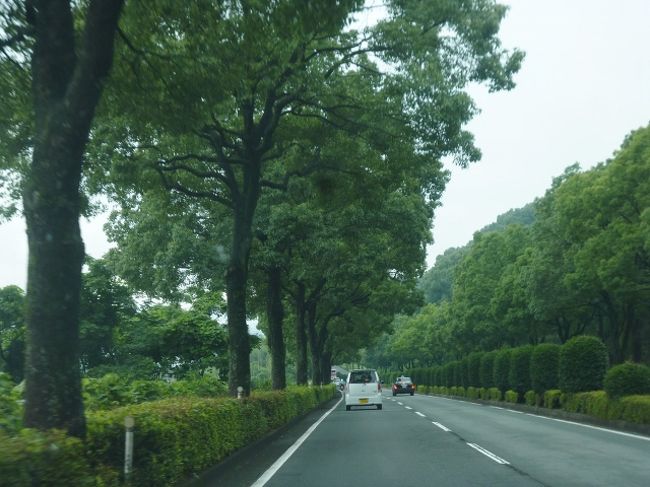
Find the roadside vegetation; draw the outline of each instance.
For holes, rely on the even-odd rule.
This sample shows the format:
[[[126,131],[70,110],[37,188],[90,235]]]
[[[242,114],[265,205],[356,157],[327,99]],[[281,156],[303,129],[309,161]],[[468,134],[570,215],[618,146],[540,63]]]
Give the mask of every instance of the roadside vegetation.
[[[650,351],[650,126],[633,131],[611,159],[583,172],[577,165],[568,167],[541,199],[501,216],[496,223],[476,233],[468,246],[447,250],[425,274],[419,284],[428,302],[417,313],[396,318],[393,330],[366,352],[367,360],[383,368],[386,372],[407,370],[424,389],[445,394],[564,408],[573,412],[583,412],[604,419],[619,419],[650,424],[650,390],[648,386]]]
[[[126,411],[136,416],[136,477],[146,485],[170,485],[328,398],[331,364],[357,360],[360,349],[389,328],[395,315],[412,313],[423,303],[416,282],[423,272],[433,215],[448,178],[443,157],[465,166],[481,158],[465,125],[477,111],[465,88],[480,83],[492,91],[512,89],[524,53],[503,48],[497,34],[507,8],[490,0],[427,2],[387,0],[380,20],[368,26],[354,23],[368,11],[363,0],[144,1],[92,0],[85,2],[28,0],[0,3],[0,89],[9,95],[0,106],[0,216],[25,216],[29,248],[28,288],[6,287],[0,292],[0,365],[10,378],[3,376],[2,407],[8,410],[1,435],[3,455],[0,477],[18,485],[69,484],[68,473],[83,483],[109,485],[125,481],[117,469],[117,444]],[[111,214],[105,231],[115,247],[99,260],[86,257],[78,221],[106,208]],[[250,357],[268,349],[270,375]]]

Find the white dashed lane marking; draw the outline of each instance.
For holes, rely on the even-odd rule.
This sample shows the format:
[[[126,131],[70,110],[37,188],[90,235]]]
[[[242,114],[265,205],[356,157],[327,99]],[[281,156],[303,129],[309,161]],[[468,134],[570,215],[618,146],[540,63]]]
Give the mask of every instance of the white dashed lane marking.
[[[444,431],[448,432],[452,431],[451,430],[438,422],[432,421],[432,425],[433,424]]]
[[[481,453],[497,463],[504,465],[508,465],[510,463],[509,462],[499,457],[493,453],[474,443],[467,443],[470,447]]]
[[[420,416],[422,417],[426,417],[423,413],[419,412],[416,411],[415,413]]]

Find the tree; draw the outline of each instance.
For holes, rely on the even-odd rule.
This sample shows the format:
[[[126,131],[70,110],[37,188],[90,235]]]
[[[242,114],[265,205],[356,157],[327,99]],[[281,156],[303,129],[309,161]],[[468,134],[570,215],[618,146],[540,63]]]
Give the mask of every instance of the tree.
[[[418,283],[418,287],[424,292],[425,302],[435,304],[443,300],[450,300],[452,295],[452,286],[455,269],[459,263],[465,256],[469,250],[468,246],[463,247],[446,249],[444,253],[438,256],[433,267],[426,271]]]
[[[2,370],[7,372],[15,383],[21,382],[23,378],[24,369],[25,330],[24,317],[24,311],[25,299],[23,290],[17,286],[7,286],[0,289],[0,359],[2,362]]]
[[[25,426],[43,429],[55,427],[66,429],[71,435],[84,436],[85,428],[78,361],[79,355],[79,295],[81,283],[81,270],[84,254],[78,221],[83,203],[79,193],[83,156],[95,110],[113,59],[113,40],[123,0],[91,1],[74,11],[71,2],[64,0],[51,1],[27,0],[20,10],[12,4],[2,3],[2,13],[12,26],[1,45],[12,45],[14,62],[31,68],[31,102],[33,123],[27,125],[30,129],[31,162],[24,170],[22,200],[27,226],[29,257],[26,312],[27,336]]]
[[[141,87],[134,95],[158,104],[147,113],[132,109],[131,99],[115,96],[109,105],[128,127],[125,143],[124,130],[108,139],[120,140],[118,153],[128,162],[143,161],[146,168],[155,168],[168,189],[196,198],[205,198],[224,205],[230,212],[231,229],[226,280],[231,365],[229,387],[233,395],[240,384],[248,394],[250,378],[248,356],[250,349],[246,323],[248,274],[256,213],[262,189],[284,187],[288,178],[328,167],[320,152],[302,144],[299,120],[318,121],[311,127],[329,125],[353,139],[362,137],[362,129],[379,121],[386,145],[404,132],[392,133],[388,121],[409,130],[423,159],[439,168],[439,157],[453,154],[461,165],[479,158],[470,135],[461,128],[475,110],[464,89],[469,82],[487,82],[493,90],[508,89],[523,57],[518,51],[511,54],[502,49],[495,34],[506,9],[486,0],[461,5],[446,1],[444,9],[411,2],[390,2],[388,18],[363,32],[344,30],[351,14],[363,6],[361,1],[305,2],[296,0],[240,2],[232,0],[216,6],[208,1],[202,10],[190,5],[165,3],[165,8],[140,7],[133,24],[125,26],[125,39],[133,56],[122,65],[117,86]],[[158,30],[152,34],[137,28],[142,18],[156,19]],[[368,53],[382,60],[390,69],[381,70]],[[297,165],[287,164],[288,155],[298,151]]]
[[[129,290],[125,285],[117,280],[105,260],[93,258],[86,256],[86,271],[82,273],[82,280],[80,314],[80,358],[82,371],[86,372],[90,369],[109,362],[114,352],[114,336],[115,330],[122,321],[135,313],[135,305]]]

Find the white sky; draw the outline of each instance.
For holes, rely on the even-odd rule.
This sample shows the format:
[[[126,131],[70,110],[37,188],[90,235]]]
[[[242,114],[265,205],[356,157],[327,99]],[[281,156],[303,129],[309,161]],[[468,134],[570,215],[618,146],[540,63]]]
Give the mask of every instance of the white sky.
[[[434,234],[435,244],[429,247],[428,266],[433,265],[436,256],[449,247],[465,245],[475,232],[509,209],[523,206],[544,193],[554,177],[562,173],[565,167],[578,161],[585,169],[610,157],[629,131],[650,124],[650,0],[505,0],[512,7],[502,25],[500,37],[507,48],[517,47],[527,52],[524,65],[516,77],[517,87],[510,92],[490,94],[480,88],[472,92],[482,112],[468,125],[483,153],[483,160],[466,169],[452,168],[452,177],[435,217]],[[0,287],[15,283],[24,288],[26,283],[27,247],[22,219],[0,225]],[[88,253],[97,258],[110,248],[102,232],[103,219],[90,222],[82,220],[82,231]]]

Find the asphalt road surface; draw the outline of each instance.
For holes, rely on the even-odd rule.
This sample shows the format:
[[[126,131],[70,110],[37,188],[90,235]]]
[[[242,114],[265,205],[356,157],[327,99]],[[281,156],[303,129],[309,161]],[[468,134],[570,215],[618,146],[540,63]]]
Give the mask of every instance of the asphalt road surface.
[[[242,452],[198,480],[193,485],[232,487],[237,486],[273,487],[458,486],[650,486],[650,437],[615,431],[489,406],[431,396],[393,396],[389,393],[384,396],[383,410],[357,407],[346,413],[343,402],[332,404],[332,409],[315,412],[279,434]]]

